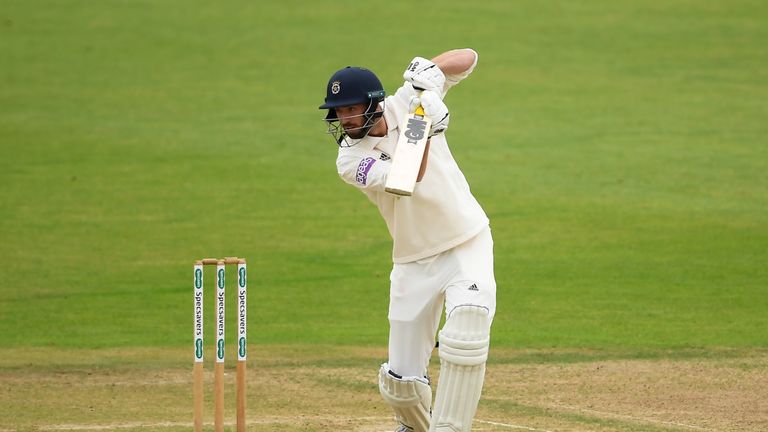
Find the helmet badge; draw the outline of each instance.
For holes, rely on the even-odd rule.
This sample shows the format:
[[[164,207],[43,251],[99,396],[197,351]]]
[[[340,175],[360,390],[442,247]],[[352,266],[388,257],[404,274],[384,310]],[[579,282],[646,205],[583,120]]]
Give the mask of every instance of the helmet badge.
[[[341,89],[341,85],[340,81],[334,81],[331,86],[331,91],[334,95],[339,93]]]

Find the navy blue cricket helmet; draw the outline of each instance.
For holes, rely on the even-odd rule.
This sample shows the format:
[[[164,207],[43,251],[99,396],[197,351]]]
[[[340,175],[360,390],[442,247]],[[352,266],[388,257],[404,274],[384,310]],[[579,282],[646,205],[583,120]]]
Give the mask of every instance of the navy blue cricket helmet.
[[[385,92],[381,83],[377,76],[371,71],[365,68],[348,66],[336,72],[335,72],[328,82],[327,87],[325,102],[319,109],[329,109],[326,120],[336,119],[335,108],[360,104],[367,104],[368,108],[365,113],[371,115],[376,111],[379,102],[383,100],[385,96]]]

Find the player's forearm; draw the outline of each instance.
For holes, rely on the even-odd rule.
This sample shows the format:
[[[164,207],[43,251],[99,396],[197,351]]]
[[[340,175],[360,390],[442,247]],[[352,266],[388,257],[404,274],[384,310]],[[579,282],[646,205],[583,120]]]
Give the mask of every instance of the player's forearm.
[[[445,52],[433,58],[432,60],[440,69],[445,75],[458,75],[470,69],[475,62],[477,54],[474,50],[467,48],[463,49],[457,49]]]

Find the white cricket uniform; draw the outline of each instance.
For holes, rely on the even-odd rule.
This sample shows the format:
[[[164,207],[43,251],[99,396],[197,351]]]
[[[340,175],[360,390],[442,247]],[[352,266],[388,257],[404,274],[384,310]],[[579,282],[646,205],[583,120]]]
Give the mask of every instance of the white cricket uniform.
[[[389,349],[389,368],[401,376],[425,376],[443,306],[449,311],[456,305],[471,304],[487,307],[492,318],[495,310],[495,281],[493,273],[493,245],[487,216],[472,194],[468,184],[449,150],[445,135],[441,133],[431,138],[427,169],[422,181],[418,183],[412,196],[402,197],[385,192],[384,187],[398,140],[400,127],[408,113],[410,99],[416,93],[408,83],[384,101],[384,116],[388,129],[385,137],[367,136],[351,147],[340,147],[337,160],[337,171],[344,181],[360,189],[378,208],[386,223],[393,240],[393,269],[391,275],[389,318],[390,324]],[[442,97],[454,85],[470,74],[475,64],[460,76],[447,76]]]

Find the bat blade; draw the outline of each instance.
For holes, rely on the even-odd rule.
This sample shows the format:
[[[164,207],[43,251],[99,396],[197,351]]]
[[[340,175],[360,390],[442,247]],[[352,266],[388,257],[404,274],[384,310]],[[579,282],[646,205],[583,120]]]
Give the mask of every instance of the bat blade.
[[[408,116],[401,127],[397,146],[392,161],[392,165],[385,186],[385,191],[400,196],[411,196],[415,188],[419,170],[423,159],[429,130],[431,125],[431,119],[425,115],[420,105],[416,111]]]

